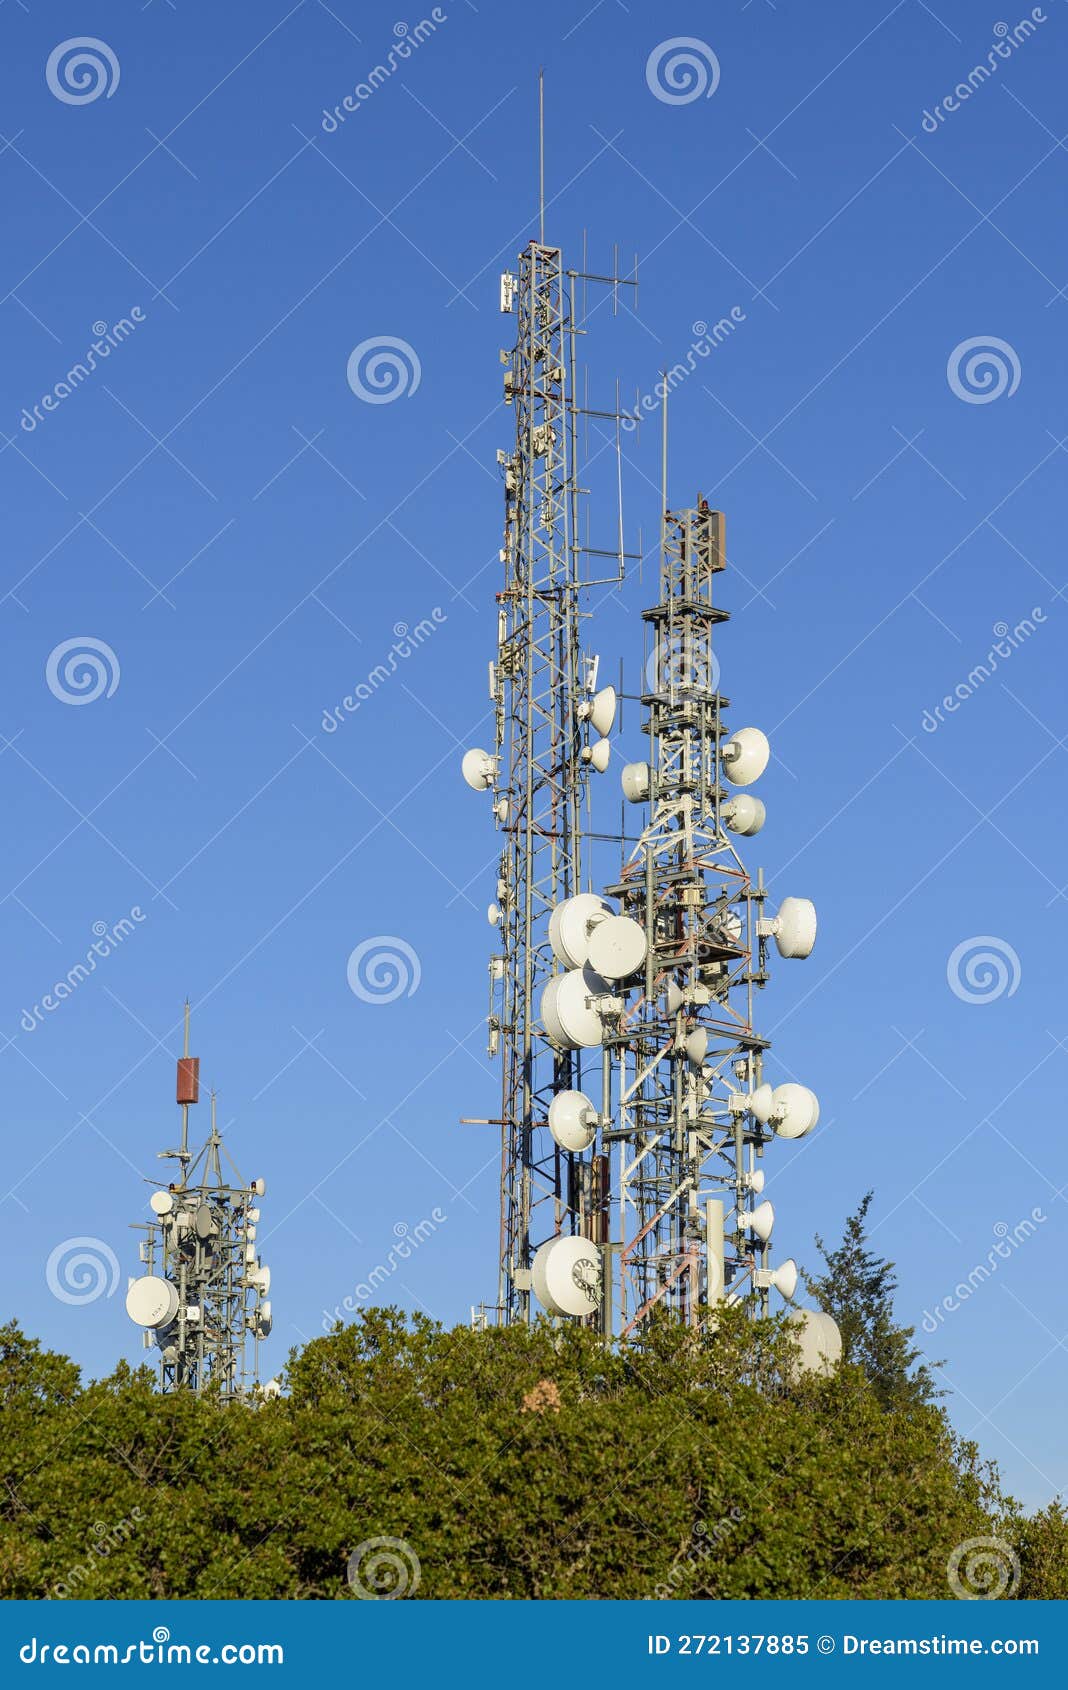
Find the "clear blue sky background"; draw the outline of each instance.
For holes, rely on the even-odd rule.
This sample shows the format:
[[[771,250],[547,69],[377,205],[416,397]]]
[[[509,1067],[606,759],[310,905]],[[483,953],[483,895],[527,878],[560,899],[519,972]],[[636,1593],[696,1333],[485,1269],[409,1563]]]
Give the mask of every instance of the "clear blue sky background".
[[[487,809],[459,780],[458,752],[489,737],[484,664],[493,651],[501,498],[494,452],[511,437],[496,355],[514,327],[497,313],[498,275],[535,231],[535,74],[547,67],[549,237],[607,269],[614,245],[641,256],[638,312],[597,310],[586,346],[595,400],[650,389],[660,365],[685,358],[697,322],[744,311],[744,321],[672,399],[672,499],[704,492],[727,511],[733,563],[722,677],[736,714],[772,734],[768,827],[749,853],[776,891],[814,897],[822,928],[810,962],[780,965],[761,1006],[780,1069],[819,1091],[824,1118],[811,1140],[772,1148],[777,1251],[807,1262],[871,1185],[878,1247],[898,1262],[901,1316],[918,1323],[1036,1209],[1044,1219],[925,1343],[945,1364],[952,1413],[1032,1504],[1063,1486],[1065,1000],[1064,530],[1068,153],[1059,138],[1068,61],[1068,10],[1047,0],[1047,22],[930,134],[921,122],[1019,18],[956,0],[697,5],[496,6],[448,0],[446,21],[333,135],[320,121],[387,54],[402,14],[379,4],[5,4],[0,15],[4,214],[0,490],[5,511],[0,1018],[4,1093],[4,1301],[30,1330],[98,1373],[139,1349],[121,1302],[156,1151],[174,1140],[173,1067],[183,995],[195,1000],[194,1040],[242,1171],[268,1178],[261,1240],[275,1276],[274,1367],[435,1207],[448,1217],[389,1282],[388,1296],[452,1322],[495,1291],[497,1146],[459,1116],[496,1114],[499,1079],[484,1057],[493,840]],[[361,402],[345,380],[352,348],[380,335],[408,341],[422,369],[417,391],[384,406]],[[80,34],[104,37],[121,67],[112,97],[68,105],[45,82],[52,47]],[[703,38],[722,67],[714,96],[669,105],[646,85],[648,55],[672,35]],[[113,695],[75,709],[48,690],[48,654],[77,635],[107,642],[121,670]],[[50,1251],[78,1235],[102,1240],[122,1268],[116,1294],[68,1305],[45,1284]],[[389,1003],[361,1002],[345,979],[354,946],[395,935],[418,954],[418,989]],[[591,643],[636,686],[650,570],[602,603]],[[1020,383],[989,403],[966,403],[946,378],[955,347],[991,335],[1011,347]],[[320,720],[389,653],[397,623],[415,624],[438,608],[445,620],[391,681],[328,737]],[[108,325],[139,306],[142,326],[30,433],[19,421]],[[973,1004],[950,990],[946,963],[960,943],[996,938],[1016,988]],[[934,733],[922,720],[989,652],[995,628],[1039,608],[1046,620]],[[28,1033],[22,1017],[134,905],[147,918],[70,998]],[[631,542],[656,531],[656,440],[627,441],[626,514]],[[598,797],[615,818],[619,761],[642,746],[631,710]],[[593,539],[614,534],[610,502],[592,520]]]

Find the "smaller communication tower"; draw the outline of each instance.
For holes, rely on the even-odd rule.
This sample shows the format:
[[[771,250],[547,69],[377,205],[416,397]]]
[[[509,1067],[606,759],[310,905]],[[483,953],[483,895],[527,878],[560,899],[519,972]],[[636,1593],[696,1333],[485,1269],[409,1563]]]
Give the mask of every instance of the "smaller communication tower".
[[[144,1348],[160,1350],[160,1386],[164,1393],[186,1388],[199,1395],[212,1386],[224,1401],[247,1396],[259,1382],[259,1345],[271,1332],[270,1270],[257,1255],[256,1237],[265,1182],[261,1177],[245,1183],[226,1151],[217,1125],[215,1092],[211,1094],[210,1136],[197,1152],[189,1147],[189,1108],[199,1102],[199,1058],[189,1056],[189,1003],[185,1003],[183,1056],[178,1060],[176,1100],[182,1111],[180,1146],[157,1153],[160,1159],[174,1163],[173,1177],[153,1190],[148,1200],[153,1219],[136,1227],[148,1235],[140,1245],[141,1277],[130,1278],[126,1300],[127,1314],[144,1332]],[[251,1367],[246,1354],[249,1338],[253,1345]]]

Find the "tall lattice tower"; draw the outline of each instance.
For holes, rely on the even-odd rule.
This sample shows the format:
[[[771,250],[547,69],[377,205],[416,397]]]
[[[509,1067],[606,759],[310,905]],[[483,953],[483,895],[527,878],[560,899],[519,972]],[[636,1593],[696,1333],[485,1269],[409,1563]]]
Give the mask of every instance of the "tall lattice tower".
[[[582,560],[604,555],[579,543],[578,418],[615,418],[618,459],[619,414],[589,411],[575,399],[576,279],[541,234],[502,279],[501,309],[517,314],[516,348],[503,357],[505,399],[515,410],[515,450],[499,453],[505,492],[504,588],[498,595],[498,644],[489,679],[496,720],[496,752],[468,751],[463,776],[474,789],[490,791],[501,841],[496,898],[488,911],[501,939],[490,965],[489,1053],[502,1057],[501,1216],[497,1318],[507,1322],[548,1314],[581,1320],[608,1335],[634,1339],[657,1311],[696,1324],[703,1309],[726,1299],[766,1310],[772,1288],[792,1300],[799,1276],[792,1260],[771,1266],[772,1205],[764,1196],[764,1152],[775,1137],[800,1138],[815,1128],[819,1110],[814,1092],[792,1081],[773,1087],[763,1077],[768,1042],[754,1028],[754,996],[767,980],[771,939],[784,957],[807,957],[815,940],[815,910],[806,899],[789,898],[769,917],[762,877],[753,882],[735,844],[764,826],[764,804],[748,789],[764,772],[771,750],[760,729],[728,727],[712,632],[729,619],[714,588],[727,563],[724,518],[700,498],[692,510],[667,510],[666,409],[658,601],[642,613],[650,637],[641,688],[631,696],[649,744],[646,758],[622,769],[623,797],[645,811],[636,833],[592,824],[600,797],[590,775],[604,773],[619,701],[581,645],[581,595],[591,585]],[[813,1365],[824,1366],[841,1346],[833,1321],[815,1310],[796,1311],[803,1348]],[[592,855],[615,837],[620,865],[604,897],[591,884]]]
[[[161,1390],[187,1389],[199,1394],[212,1387],[225,1401],[248,1395],[259,1382],[259,1345],[271,1332],[270,1269],[258,1259],[256,1240],[265,1181],[260,1177],[246,1184],[226,1152],[216,1119],[216,1098],[212,1092],[210,1134],[198,1152],[189,1143],[189,1108],[199,1102],[199,1059],[189,1055],[189,1003],[185,1007],[184,1055],[178,1062],[176,1099],[182,1110],[180,1146],[160,1152],[160,1158],[175,1163],[173,1179],[154,1188],[148,1200],[153,1219],[136,1227],[147,1235],[140,1247],[142,1275],[130,1280],[125,1304],[130,1318],[143,1329],[145,1349],[158,1348]],[[224,1158],[234,1177],[225,1174]],[[251,1340],[252,1362],[246,1352]]]

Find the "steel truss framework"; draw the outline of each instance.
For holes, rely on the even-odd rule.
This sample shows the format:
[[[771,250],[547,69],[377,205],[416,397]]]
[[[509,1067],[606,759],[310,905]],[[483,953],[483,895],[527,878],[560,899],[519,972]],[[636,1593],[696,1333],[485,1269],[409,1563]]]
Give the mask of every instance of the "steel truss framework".
[[[494,907],[501,943],[490,963],[490,1052],[502,1057],[500,1236],[497,1320],[529,1321],[541,1312],[532,1292],[531,1266],[537,1247],[559,1234],[575,1234],[597,1244],[603,1275],[599,1307],[587,1320],[606,1334],[632,1338],[657,1309],[689,1323],[723,1295],[768,1305],[768,1250],[745,1220],[745,1205],[770,1133],[750,1112],[745,1099],[761,1084],[765,1041],[753,1029],[754,990],[766,981],[767,942],[758,929],[765,893],[752,882],[726,828],[721,752],[729,700],[720,693],[712,632],[728,619],[712,590],[726,563],[723,516],[706,505],[662,514],[659,598],[643,615],[653,645],[640,700],[648,743],[648,820],[636,840],[624,841],[619,882],[605,889],[646,933],[645,973],[622,996],[601,1000],[604,1034],[600,1049],[560,1050],[549,1040],[539,1016],[543,988],[561,969],[548,940],[553,908],[588,886],[589,833],[582,826],[591,752],[584,721],[594,680],[580,647],[583,546],[578,543],[577,419],[585,413],[575,400],[575,273],[563,271],[560,249],[532,241],[502,285],[502,308],[518,314],[516,344],[505,360],[505,399],[515,409],[515,450],[498,454],[505,481],[504,588],[499,595],[497,659],[490,669],[497,744],[490,783],[502,842]],[[558,1091],[595,1089],[598,1120],[594,1142],[583,1154],[562,1150],[547,1129],[548,1106]]]

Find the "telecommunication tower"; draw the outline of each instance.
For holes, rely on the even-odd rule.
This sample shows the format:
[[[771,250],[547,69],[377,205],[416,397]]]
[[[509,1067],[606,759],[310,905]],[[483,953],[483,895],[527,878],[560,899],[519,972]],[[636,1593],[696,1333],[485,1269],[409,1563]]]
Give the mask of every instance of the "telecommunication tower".
[[[754,993],[767,982],[771,940],[782,957],[806,957],[815,942],[816,914],[809,900],[788,897],[771,916],[761,875],[752,881],[734,843],[764,826],[765,806],[748,788],[765,772],[771,748],[759,728],[729,728],[712,633],[729,619],[715,589],[727,563],[724,516],[699,497],[691,509],[668,509],[665,398],[658,601],[641,613],[650,638],[637,704],[648,752],[622,769],[623,796],[643,813],[637,832],[615,834],[622,857],[615,882],[596,893],[590,882],[591,842],[612,836],[588,820],[594,775],[606,772],[619,700],[582,644],[583,595],[591,587],[579,542],[578,418],[585,415],[613,420],[619,458],[619,413],[590,411],[576,400],[577,279],[623,286],[624,278],[565,271],[560,249],[546,243],[542,231],[501,279],[501,310],[517,316],[515,347],[503,354],[505,402],[515,410],[515,447],[498,455],[504,478],[505,524],[496,659],[489,665],[497,749],[467,751],[461,769],[469,787],[489,792],[502,843],[495,900],[487,912],[500,937],[490,964],[489,1051],[501,1059],[501,1138],[501,1211],[498,1298],[480,1318],[528,1322],[541,1313],[580,1320],[609,1336],[633,1340],[656,1310],[693,1325],[703,1309],[727,1299],[766,1312],[772,1288],[792,1300],[799,1275],[792,1259],[770,1265],[773,1206],[764,1196],[764,1152],[775,1137],[802,1138],[816,1127],[820,1106],[807,1086],[764,1080],[767,1040],[754,1029]],[[841,1348],[836,1326],[826,1314],[797,1310],[802,1349],[813,1366],[828,1366]],[[612,585],[622,581],[625,556],[620,537]]]
[[[225,1401],[249,1395],[259,1383],[259,1345],[271,1332],[270,1269],[259,1260],[256,1239],[265,1182],[261,1177],[246,1183],[227,1153],[216,1121],[216,1098],[211,1094],[210,1136],[197,1152],[189,1147],[189,1108],[199,1102],[199,1058],[189,1056],[189,1004],[185,1003],[184,1054],[178,1061],[176,1099],[182,1110],[179,1146],[159,1153],[160,1159],[174,1163],[173,1177],[150,1193],[151,1221],[136,1226],[147,1235],[140,1245],[141,1276],[129,1279],[126,1312],[144,1332],[144,1348],[159,1350],[160,1382],[164,1393],[185,1388],[201,1395],[210,1385]],[[274,1381],[262,1389],[273,1395],[278,1389]],[[246,1346],[252,1340],[252,1363],[247,1363]]]

